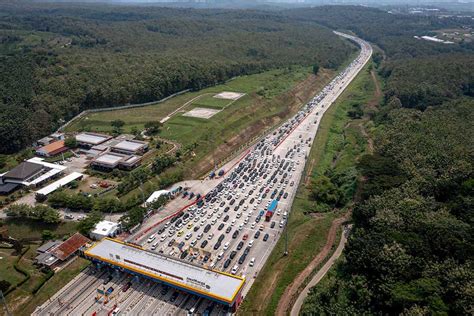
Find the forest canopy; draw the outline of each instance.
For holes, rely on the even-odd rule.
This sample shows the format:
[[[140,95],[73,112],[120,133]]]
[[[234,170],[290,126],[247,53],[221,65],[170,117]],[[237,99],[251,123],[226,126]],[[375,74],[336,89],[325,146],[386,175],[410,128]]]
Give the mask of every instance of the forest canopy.
[[[97,5],[1,3],[0,8],[0,92],[0,153],[16,152],[59,126],[62,120],[66,120],[86,109],[155,101],[176,92],[187,89],[198,89],[224,81],[235,76],[259,72],[267,69],[299,64],[307,66],[317,64],[327,68],[334,68],[342,64],[355,48],[339,38],[326,28],[297,21],[276,12],[254,11],[174,9],[154,7],[114,7]]]

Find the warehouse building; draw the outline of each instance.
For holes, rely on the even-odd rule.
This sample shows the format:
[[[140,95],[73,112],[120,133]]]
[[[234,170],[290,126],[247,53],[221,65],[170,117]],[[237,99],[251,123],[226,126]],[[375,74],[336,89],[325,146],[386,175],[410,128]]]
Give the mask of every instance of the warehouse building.
[[[148,143],[143,141],[135,140],[124,140],[115,145],[111,147],[111,151],[114,152],[123,154],[128,155],[143,155],[148,149]]]
[[[66,139],[65,138],[65,135],[62,133],[54,133],[37,141],[36,144],[38,146],[45,146],[53,142]]]
[[[37,191],[36,190],[36,195],[45,196],[46,196],[60,188],[69,184],[74,181],[79,180],[80,180],[85,176],[82,174],[77,172],[73,172],[68,175],[56,181],[41,189]]]
[[[48,157],[52,157],[62,153],[68,150],[68,147],[65,146],[65,141],[63,140],[59,140],[46,145],[41,147],[36,150],[36,154],[40,156]]]
[[[78,146],[88,148],[101,144],[107,141],[112,138],[111,136],[103,134],[87,132],[83,132],[75,136],[76,141],[78,145]]]
[[[104,238],[83,252],[85,256],[100,265],[106,265],[114,267],[121,271],[140,276],[154,281],[163,283],[172,287],[216,302],[230,307],[234,311],[241,301],[241,291],[245,282],[245,278],[224,273],[206,268],[149,251],[137,246],[124,243],[120,241],[108,238]]]
[[[79,253],[84,246],[92,242],[86,237],[79,233],[75,233],[65,241],[54,241],[48,242],[43,245],[37,249],[37,255],[35,259],[36,264],[43,266],[46,266],[50,268],[54,268],[71,259],[74,255]]]
[[[131,170],[139,165],[141,161],[141,157],[133,155],[126,155],[115,153],[110,152],[106,152],[95,159],[90,163],[92,167],[100,170],[109,171],[114,170],[112,169],[118,168],[127,170]]]
[[[8,194],[12,192],[16,189],[22,186],[31,187],[37,187],[58,176],[63,172],[66,167],[59,165],[44,162],[43,159],[36,157],[23,162],[14,168],[4,174],[0,174],[0,193],[4,194]]]

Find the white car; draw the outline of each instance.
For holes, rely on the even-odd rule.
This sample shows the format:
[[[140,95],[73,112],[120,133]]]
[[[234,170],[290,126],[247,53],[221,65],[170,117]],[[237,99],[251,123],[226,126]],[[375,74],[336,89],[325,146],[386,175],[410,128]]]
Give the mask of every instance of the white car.
[[[152,234],[148,239],[147,242],[149,243],[154,242],[152,241],[156,238],[156,234]]]
[[[251,259],[249,263],[249,266],[252,267],[254,266],[255,262],[255,257],[251,258]]]
[[[232,268],[231,273],[233,275],[235,275],[237,273],[238,269],[239,268],[237,264]]]
[[[186,233],[185,240],[189,240],[192,236],[192,233],[188,233],[187,235]]]

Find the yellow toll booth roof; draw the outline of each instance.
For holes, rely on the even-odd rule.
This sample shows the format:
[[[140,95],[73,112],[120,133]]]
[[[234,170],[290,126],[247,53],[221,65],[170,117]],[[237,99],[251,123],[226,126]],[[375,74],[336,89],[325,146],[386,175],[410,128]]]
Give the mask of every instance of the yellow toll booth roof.
[[[195,293],[230,304],[232,304],[245,282],[244,278],[208,269],[155,253],[136,246],[127,244],[120,241],[108,238],[104,238],[84,252],[86,256],[107,263],[156,279]]]

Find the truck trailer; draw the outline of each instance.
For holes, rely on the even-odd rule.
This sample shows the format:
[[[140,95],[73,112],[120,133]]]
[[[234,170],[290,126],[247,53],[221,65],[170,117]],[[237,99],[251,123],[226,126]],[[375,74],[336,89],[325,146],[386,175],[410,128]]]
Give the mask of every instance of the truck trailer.
[[[276,209],[278,204],[278,200],[274,199],[269,206],[265,215],[265,221],[269,222],[271,219]]]

